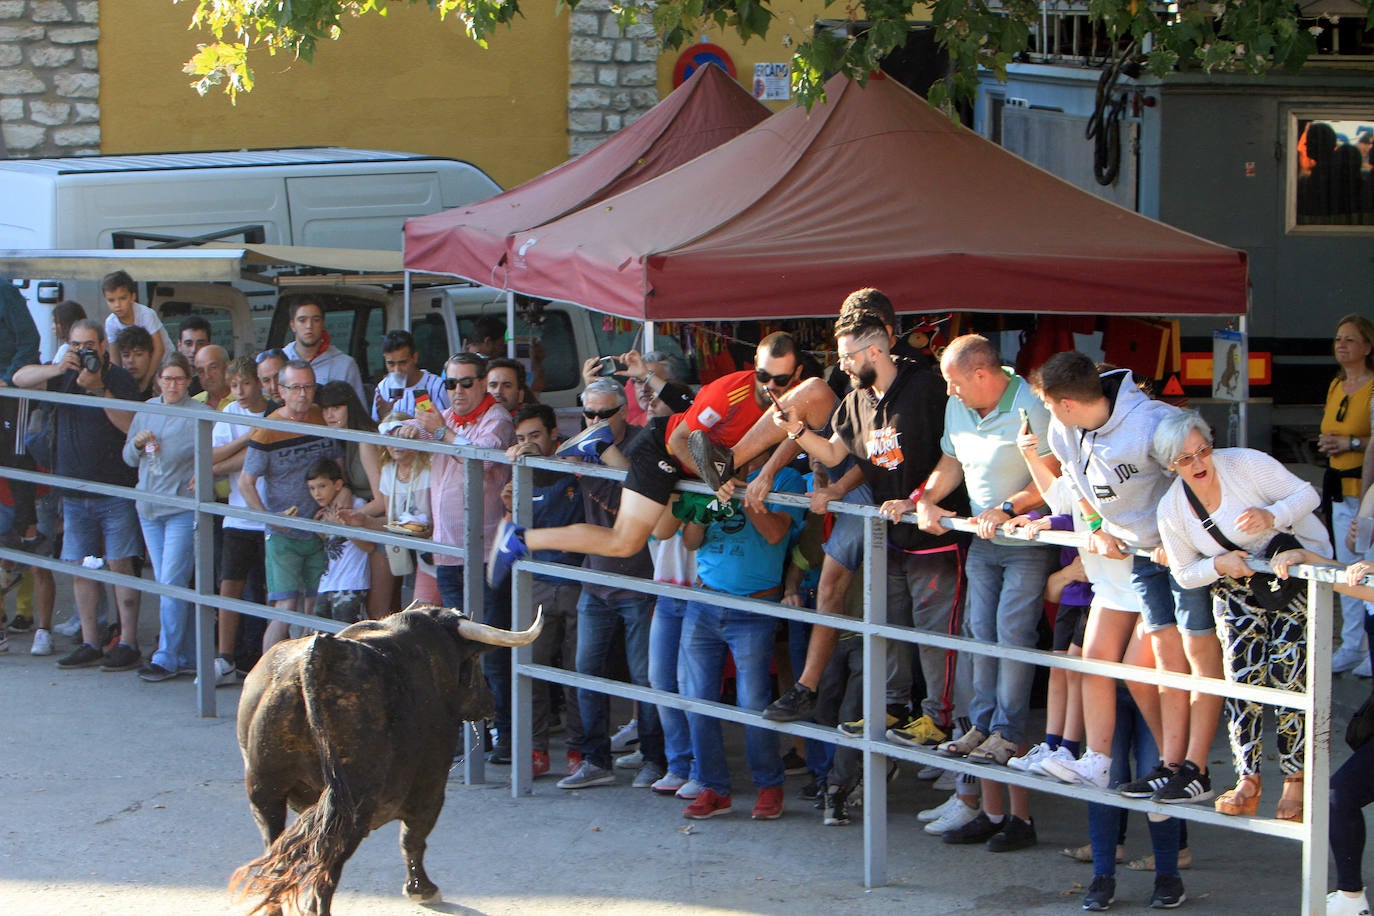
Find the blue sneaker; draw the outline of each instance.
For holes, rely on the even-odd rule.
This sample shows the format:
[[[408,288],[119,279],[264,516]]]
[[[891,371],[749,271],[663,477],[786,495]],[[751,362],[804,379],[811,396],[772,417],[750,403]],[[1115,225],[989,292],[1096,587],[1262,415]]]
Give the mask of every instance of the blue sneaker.
[[[523,541],[524,528],[507,520],[502,520],[498,527],[488,559],[487,576],[489,584],[494,588],[499,586],[508,577],[515,562],[528,556],[528,549]]]
[[[555,451],[555,457],[576,458],[595,463],[601,463],[601,453],[614,442],[614,434],[607,421],[600,421],[589,426],[581,432],[561,443]]]

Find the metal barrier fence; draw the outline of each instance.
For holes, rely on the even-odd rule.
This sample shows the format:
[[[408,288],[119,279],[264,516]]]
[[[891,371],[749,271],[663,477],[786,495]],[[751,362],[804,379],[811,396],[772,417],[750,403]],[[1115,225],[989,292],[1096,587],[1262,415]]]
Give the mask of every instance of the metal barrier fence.
[[[1240,699],[1300,710],[1306,718],[1304,822],[1296,824],[1263,817],[1226,816],[1200,805],[1166,805],[997,767],[996,781],[1042,792],[1299,841],[1302,845],[1302,912],[1316,916],[1324,911],[1327,880],[1327,801],[1330,777],[1332,584],[1338,573],[1329,567],[1297,566],[1289,574],[1308,580],[1307,689],[1302,693],[989,643],[886,624],[886,522],[873,507],[831,502],[830,511],[863,517],[866,527],[863,565],[864,603],[862,619],[832,615],[712,591],[713,605],[855,632],[863,638],[864,737],[851,737],[812,723],[767,721],[754,711],[533,663],[530,645],[512,649],[512,795],[531,795],[531,696],[534,681],[548,681],[858,749],[863,757],[864,885],[871,888],[887,883],[887,757],[979,777],[990,777],[988,766],[885,740],[885,681],[887,642],[896,641]],[[186,497],[159,497],[196,513],[195,588],[181,588],[0,548],[0,558],[193,602],[196,625],[197,709],[201,716],[216,716],[213,658],[215,647],[214,609],[222,609],[336,633],[343,624],[215,595],[213,539],[201,536],[213,516],[242,518],[298,529],[414,548],[418,542],[412,537],[228,507],[214,501],[210,446],[212,423],[225,418],[217,412],[120,401],[117,409],[196,418],[195,491]],[[652,595],[696,601],[702,593],[692,588],[546,562],[521,560],[512,573],[512,627],[519,630],[534,622],[531,575],[535,572],[577,582],[611,585]],[[461,558],[484,558],[481,509],[482,461],[512,464],[501,451],[408,439],[406,448],[478,460],[465,462],[465,548],[423,541],[433,552]],[[514,518],[523,525],[531,520],[534,470],[568,470],[567,460],[524,457],[513,462]],[[138,490],[5,468],[8,477],[90,494],[137,498]],[[474,727],[465,730],[464,776],[470,784],[483,781],[480,735]],[[1044,531],[1033,538],[996,538],[997,543],[1083,546],[1083,535]],[[310,432],[340,440],[387,446],[395,438],[311,425]],[[0,396],[86,406],[84,396],[0,388]],[[285,431],[300,431],[301,424],[234,415],[233,424]],[[464,576],[464,606],[482,608],[482,577]],[[580,464],[579,475],[624,480],[624,471]],[[807,508],[806,497],[775,493],[768,500],[771,504]],[[709,494],[704,484],[685,480],[676,489]],[[947,525],[972,532],[968,520],[953,520]],[[1252,569],[1268,572],[1265,560],[1251,560]]]

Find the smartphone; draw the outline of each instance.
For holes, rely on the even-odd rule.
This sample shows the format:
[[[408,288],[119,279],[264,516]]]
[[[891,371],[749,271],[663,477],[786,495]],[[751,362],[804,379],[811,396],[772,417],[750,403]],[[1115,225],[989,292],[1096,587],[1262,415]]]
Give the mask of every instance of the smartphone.
[[[764,389],[772,403],[778,414],[784,421],[791,420],[788,411],[782,406],[777,396],[775,395],[770,386],[765,385]]]
[[[1025,408],[1018,408],[1021,421],[1021,433],[1028,433],[1031,431],[1029,414]]]
[[[432,411],[435,409],[431,399],[427,393],[422,391],[417,391],[414,398],[416,412],[423,411]]]
[[[602,357],[599,361],[599,370],[598,374],[601,376],[611,376],[618,372],[623,372],[628,368],[626,364],[612,357]]]

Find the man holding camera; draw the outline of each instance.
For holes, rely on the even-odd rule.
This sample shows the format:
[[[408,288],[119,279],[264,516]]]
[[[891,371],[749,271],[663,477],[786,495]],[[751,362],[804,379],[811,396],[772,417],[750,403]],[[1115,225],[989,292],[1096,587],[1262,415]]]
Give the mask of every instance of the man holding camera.
[[[54,474],[105,484],[135,487],[137,473],[123,462],[121,455],[132,414],[116,408],[114,401],[139,399],[138,384],[127,370],[110,364],[103,324],[86,318],[71,325],[67,352],[59,363],[25,366],[12,376],[15,386],[83,395],[91,406],[58,406],[54,422]],[[131,575],[133,558],[142,552],[141,532],[133,502],[125,498],[68,491],[62,500],[65,531],[61,559],[79,564],[86,557],[104,557],[111,571]],[[60,668],[76,668],[102,664],[102,670],[119,671],[136,668],[142,659],[136,643],[140,593],[130,587],[116,586],[120,623],[120,642],[106,655],[102,654],[96,618],[101,583],[77,576],[72,585],[82,628],[82,644],[58,662]]]

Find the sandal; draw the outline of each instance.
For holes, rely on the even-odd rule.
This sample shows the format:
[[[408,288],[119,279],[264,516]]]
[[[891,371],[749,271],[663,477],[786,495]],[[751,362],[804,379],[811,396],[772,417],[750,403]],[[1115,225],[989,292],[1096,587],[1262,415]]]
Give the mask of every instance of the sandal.
[[[1131,860],[1128,864],[1130,870],[1154,872],[1155,868],[1155,856],[1152,854]],[[1191,849],[1181,849],[1178,853],[1178,866],[1180,870],[1190,869],[1193,863]]]
[[[1257,814],[1261,791],[1261,782],[1258,774],[1241,775],[1235,787],[1215,799],[1214,808],[1218,813],[1234,816],[1253,816]]]
[[[1304,781],[1304,775],[1301,771],[1284,777],[1285,788],[1284,792],[1278,803],[1275,815],[1276,819],[1290,822],[1301,823],[1304,818],[1304,798],[1300,793],[1296,799],[1289,799],[1288,794],[1288,785],[1295,785],[1301,788]]]
[[[1078,847],[1066,847],[1061,850],[1061,854],[1081,863],[1092,863],[1093,859],[1090,842]],[[1116,848],[1116,860],[1118,864],[1123,862],[1125,857],[1125,847],[1119,844]]]

